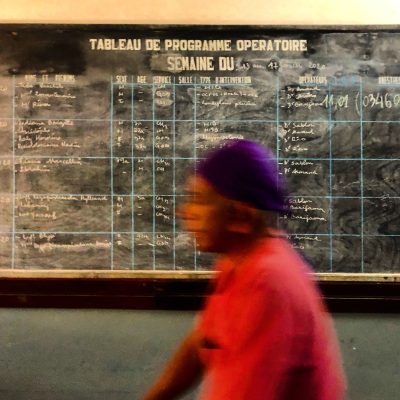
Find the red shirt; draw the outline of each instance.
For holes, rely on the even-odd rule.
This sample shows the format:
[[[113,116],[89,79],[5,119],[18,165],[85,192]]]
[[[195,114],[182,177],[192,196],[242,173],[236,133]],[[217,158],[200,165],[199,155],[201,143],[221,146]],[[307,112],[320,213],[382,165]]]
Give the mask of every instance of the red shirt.
[[[278,238],[266,238],[235,267],[225,259],[217,264],[220,273],[215,283],[215,292],[209,298],[199,322],[198,328],[203,338],[200,355],[206,366],[206,372],[202,400],[343,400],[345,390],[345,381],[335,336],[330,317],[325,311],[320,295],[305,263],[286,240]]]

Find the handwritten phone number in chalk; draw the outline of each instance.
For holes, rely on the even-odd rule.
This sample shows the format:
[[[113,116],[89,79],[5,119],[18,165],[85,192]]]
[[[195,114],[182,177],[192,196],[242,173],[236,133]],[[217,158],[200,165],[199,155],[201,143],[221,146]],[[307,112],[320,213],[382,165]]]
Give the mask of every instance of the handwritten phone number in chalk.
[[[396,94],[388,93],[381,94],[380,92],[364,94],[357,92],[354,98],[354,104],[357,111],[359,113],[361,108],[368,108],[372,109],[374,108],[387,109],[396,108],[400,106],[400,94]],[[329,94],[331,95],[326,95],[320,105],[327,107],[333,107],[336,109],[345,108],[349,108],[349,95],[339,95]]]

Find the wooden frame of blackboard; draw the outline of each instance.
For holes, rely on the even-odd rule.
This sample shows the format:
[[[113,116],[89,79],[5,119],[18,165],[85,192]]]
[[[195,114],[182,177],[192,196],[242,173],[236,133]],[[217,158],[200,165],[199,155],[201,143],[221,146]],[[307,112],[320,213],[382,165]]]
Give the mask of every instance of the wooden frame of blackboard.
[[[209,291],[209,282],[213,276],[213,272],[143,271],[21,271],[3,270],[0,274],[0,307],[53,308],[89,308],[112,309],[169,310],[199,310]],[[331,274],[316,274],[315,277],[330,311],[341,313],[400,313],[400,274]]]
[[[138,271],[95,271],[0,270],[0,307],[118,308],[123,309],[185,309],[194,310],[200,308],[203,300],[208,292],[208,282],[213,276],[212,272]],[[324,297],[331,311],[336,312],[400,312],[400,274],[336,274],[315,274]],[[212,28],[229,31],[266,29],[277,32],[287,32],[292,30],[339,31],[353,32],[372,31],[400,32],[400,26],[386,25],[338,26],[196,26],[197,29],[206,31]],[[4,24],[3,27],[20,29],[25,27],[31,29],[54,28],[86,30],[91,29],[113,30],[113,26],[101,25]],[[190,25],[169,25],[168,28],[179,30],[191,29]],[[116,28],[129,29],[129,25],[120,25]],[[145,25],[150,29],[159,26]]]

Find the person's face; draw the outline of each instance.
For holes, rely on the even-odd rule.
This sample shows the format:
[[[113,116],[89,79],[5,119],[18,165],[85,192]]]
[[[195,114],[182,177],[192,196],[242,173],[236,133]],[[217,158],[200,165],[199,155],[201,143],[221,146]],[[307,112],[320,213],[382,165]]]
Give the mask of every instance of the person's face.
[[[190,176],[186,184],[187,200],[180,208],[180,213],[185,229],[193,234],[196,239],[197,246],[200,250],[210,252],[222,252],[225,250],[228,238],[228,232],[226,226],[228,215],[228,204],[229,200],[218,194],[206,180],[198,176]]]

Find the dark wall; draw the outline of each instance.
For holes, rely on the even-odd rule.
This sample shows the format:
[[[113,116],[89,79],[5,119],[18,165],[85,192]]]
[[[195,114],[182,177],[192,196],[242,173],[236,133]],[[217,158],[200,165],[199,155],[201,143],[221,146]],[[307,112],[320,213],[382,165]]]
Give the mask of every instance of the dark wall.
[[[139,399],[176,345],[193,323],[194,313],[188,312],[93,310],[26,309],[0,309],[0,341],[2,348],[0,355],[0,398],[6,400],[70,400],[103,399],[112,400]],[[335,320],[350,385],[349,400],[393,400],[398,398],[398,384],[400,380],[400,319],[399,315],[351,314],[336,314]],[[185,399],[194,399],[194,394],[189,394]]]

